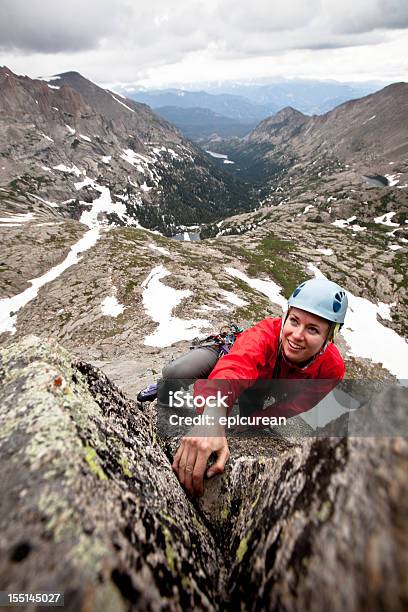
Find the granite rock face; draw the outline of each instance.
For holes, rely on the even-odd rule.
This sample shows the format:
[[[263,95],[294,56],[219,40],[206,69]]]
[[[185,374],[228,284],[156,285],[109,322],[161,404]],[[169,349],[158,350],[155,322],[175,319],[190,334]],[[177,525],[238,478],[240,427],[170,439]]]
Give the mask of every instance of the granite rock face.
[[[81,363],[73,364],[68,354],[53,343],[48,344],[31,337],[3,352],[1,366],[3,382],[1,404],[1,574],[3,589],[32,591],[53,590],[65,591],[67,609],[124,610],[131,604],[140,609],[162,609],[164,600],[171,609],[193,608],[215,609],[218,570],[217,549],[212,537],[198,519],[194,508],[188,501],[172,472],[169,460],[156,440],[153,428],[141,411],[112,385],[101,372]]]
[[[0,572],[3,591],[64,591],[66,610],[190,609],[225,610],[402,610],[406,607],[408,593],[405,579],[408,563],[406,542],[408,443],[404,437],[237,438],[230,438],[231,459],[224,474],[207,482],[204,496],[199,500],[188,499],[171,470],[171,456],[177,442],[157,438],[153,409],[145,413],[125,396],[96,368],[74,359],[55,342],[29,337],[2,350],[0,360],[1,389],[0,430]],[[403,418],[407,396],[402,390],[376,400],[374,415],[382,404],[385,413],[392,410]],[[369,404],[362,409],[370,413]]]

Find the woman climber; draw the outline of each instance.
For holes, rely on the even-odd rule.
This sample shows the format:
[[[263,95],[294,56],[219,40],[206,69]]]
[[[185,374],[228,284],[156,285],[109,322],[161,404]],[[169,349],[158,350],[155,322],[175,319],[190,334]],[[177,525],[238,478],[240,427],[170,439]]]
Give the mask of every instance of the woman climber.
[[[239,333],[231,349],[221,359],[219,347],[213,346],[199,347],[168,365],[163,371],[163,379],[159,382],[158,400],[167,395],[170,388],[180,388],[179,380],[195,379],[194,394],[204,398],[215,395],[216,390],[222,389],[228,396],[228,407],[220,410],[224,416],[230,412],[235,401],[239,397],[240,414],[285,416],[290,417],[311,409],[343,379],[345,372],[344,362],[333,340],[344,322],[348,304],[346,293],[339,285],[326,279],[312,279],[301,283],[294,291],[288,301],[288,309],[282,318],[267,318],[246,331]],[[174,457],[173,468],[180,482],[191,495],[203,494],[203,479],[222,472],[229,457],[229,448],[223,427],[212,428],[211,433],[198,426],[187,436],[183,438]],[[265,381],[278,379],[292,390],[288,393],[284,393],[270,406],[263,407]],[[217,459],[207,470],[208,458],[214,453]],[[204,407],[204,413],[212,412],[209,407]],[[316,381],[311,384],[298,381]]]

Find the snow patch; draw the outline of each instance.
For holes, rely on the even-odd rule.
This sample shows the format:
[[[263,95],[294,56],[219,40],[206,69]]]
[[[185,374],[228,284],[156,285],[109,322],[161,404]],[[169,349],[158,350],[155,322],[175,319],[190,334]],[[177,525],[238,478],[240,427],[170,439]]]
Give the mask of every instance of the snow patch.
[[[399,183],[399,179],[396,177],[398,176],[397,174],[391,175],[387,175],[386,173],[385,177],[388,181],[388,186],[394,186],[398,184]]]
[[[118,103],[133,113],[136,111],[130,107],[120,100],[119,100],[110,92],[109,92],[113,99]]]
[[[59,206],[58,204],[53,202],[49,202],[45,200],[39,196],[35,195],[36,194],[29,193],[30,196],[40,201],[48,206],[49,206],[52,208],[58,208]]]
[[[43,135],[43,137],[51,142],[55,142],[54,141],[52,138],[41,132],[39,132],[42,137]]]
[[[228,159],[228,155],[218,153],[210,151],[211,150],[206,150],[206,154],[207,153],[211,156],[218,159]]]
[[[127,97],[122,94],[116,91],[113,91],[113,93],[115,96],[118,96],[123,99],[127,99],[125,98]],[[111,95],[112,92],[108,90],[107,90]],[[133,91],[131,88],[129,91]]]
[[[54,166],[53,169],[58,170],[62,172],[70,174],[74,174],[78,177],[81,176],[81,171],[76,167],[78,166],[74,165],[70,168],[67,166],[63,164],[59,164],[58,166]]]
[[[153,147],[152,150],[155,154],[161,156],[163,152],[165,152],[167,151],[166,147],[162,146],[160,148],[158,147]]]
[[[248,305],[248,304],[249,303],[242,299],[234,293],[226,290],[220,290],[220,292],[224,297],[227,301],[236,306],[241,307]]]
[[[168,153],[175,159],[180,159],[180,157],[173,149],[169,148],[167,148]]]
[[[33,213],[24,213],[26,214],[21,213],[21,214],[12,215],[4,217],[0,217],[0,222],[5,223],[17,223],[19,224],[24,223],[30,221],[35,218]]]
[[[96,228],[89,230],[79,241],[72,246],[68,255],[62,262],[38,278],[28,281],[32,285],[22,293],[10,298],[0,299],[0,332],[9,332],[13,334],[16,332],[17,312],[25,305],[36,297],[40,288],[59,277],[66,269],[75,264],[80,260],[79,254],[91,248],[97,241],[99,237],[99,230]]]
[[[101,304],[101,308],[102,312],[105,316],[109,316],[116,317],[124,312],[124,305],[120,304],[117,299],[115,295],[109,296],[104,299]]]
[[[331,224],[337,227],[339,227],[343,229],[350,229],[353,231],[363,231],[367,229],[366,227],[362,226],[360,226],[357,224],[352,225],[352,222],[356,220],[357,218],[355,215],[345,219],[336,220]]]
[[[41,76],[36,78],[39,80],[41,80],[47,82],[47,83],[51,81],[57,80],[61,78],[60,76]]]
[[[191,295],[191,291],[187,290],[178,290],[163,284],[161,280],[170,274],[162,264],[154,268],[142,283],[143,293],[143,304],[150,317],[158,324],[158,328],[151,334],[145,337],[144,344],[148,346],[161,347],[169,346],[174,343],[183,340],[190,340],[202,333],[202,330],[210,327],[209,321],[204,319],[196,319],[186,320],[173,316],[172,312],[174,308]]]
[[[94,186],[95,182],[94,180],[89,178],[90,177],[84,177],[86,178],[82,181],[75,183],[74,184],[75,189],[78,190],[79,190],[86,186]]]
[[[382,319],[392,321],[391,314],[391,308],[396,305],[396,302],[389,303],[389,304],[381,302],[379,302],[378,305],[378,314]]]
[[[136,163],[140,165],[140,161],[139,158],[142,157],[133,150],[131,149],[124,149],[123,152],[120,157],[126,161],[134,167],[136,166]]]
[[[116,213],[126,224],[135,224],[134,220],[129,218],[126,214],[126,206],[121,203],[113,203],[109,188],[99,185],[93,180],[87,177],[82,181],[74,185],[78,189],[85,185],[90,185],[101,194],[92,202],[90,211],[84,211],[80,218],[80,222],[88,226],[89,230],[85,233],[83,237],[72,246],[66,258],[60,263],[38,278],[28,281],[32,285],[21,293],[11,298],[0,299],[0,333],[5,332],[15,333],[18,311],[37,296],[40,288],[59,277],[66,269],[77,263],[81,259],[80,255],[95,245],[100,237],[102,224],[98,219],[99,213]],[[32,212],[25,215],[18,215],[20,219],[27,216],[33,217]]]
[[[397,212],[389,212],[373,219],[376,224],[381,224],[386,225],[392,227],[399,227],[399,224],[397,223],[392,222],[391,219],[396,213]]]
[[[224,268],[228,274],[245,282],[252,288],[267,296],[271,302],[280,306],[284,312],[287,308],[287,301],[281,294],[282,288],[277,285],[273,280],[263,280],[251,278],[239,270],[229,267]]]
[[[316,250],[324,255],[325,255],[329,256],[334,254],[332,249],[328,248],[329,249],[321,248],[317,248]]]
[[[81,216],[80,221],[91,228],[98,227],[103,224],[107,226],[107,222],[102,222],[98,220],[98,216],[103,213],[108,214],[115,214],[125,223],[129,225],[134,225],[134,220],[129,218],[127,215],[127,209],[125,204],[121,202],[112,202],[111,194],[109,188],[97,184],[94,180],[87,177],[84,181],[75,184],[75,188],[78,190],[87,185],[91,185],[95,189],[101,193],[100,197],[93,201],[90,211],[84,211]]]
[[[171,253],[166,249],[162,247],[156,245],[152,243],[149,243],[148,245],[151,249],[160,253],[163,255],[171,255]]]
[[[47,226],[51,226],[60,225],[64,223],[65,222],[43,222],[41,223],[36,223],[35,226],[38,227]]]
[[[370,121],[371,121],[377,116],[375,115],[372,116],[362,123],[362,125],[364,125]]]

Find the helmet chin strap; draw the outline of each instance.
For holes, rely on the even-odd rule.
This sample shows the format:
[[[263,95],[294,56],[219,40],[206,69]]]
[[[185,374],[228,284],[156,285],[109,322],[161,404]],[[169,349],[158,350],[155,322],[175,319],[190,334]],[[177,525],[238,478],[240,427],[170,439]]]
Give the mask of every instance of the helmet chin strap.
[[[319,355],[319,356],[323,355],[330,341],[332,336],[333,324],[330,324],[328,332],[325,340],[320,350],[315,356],[315,357]]]
[[[282,322],[281,327],[279,339],[279,348],[280,348],[282,343],[282,339],[283,329],[290,312],[290,306],[281,318]]]
[[[341,328],[342,326],[341,324],[332,322],[330,325],[326,339],[322,346],[322,347],[319,352],[318,355],[323,355],[329,343],[329,342],[333,341],[336,336]]]

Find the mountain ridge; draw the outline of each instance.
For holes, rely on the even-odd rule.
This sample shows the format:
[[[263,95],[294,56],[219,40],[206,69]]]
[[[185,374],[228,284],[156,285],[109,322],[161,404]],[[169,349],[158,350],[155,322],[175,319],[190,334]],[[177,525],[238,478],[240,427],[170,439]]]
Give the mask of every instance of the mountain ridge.
[[[81,208],[75,183],[80,175],[98,177],[100,181],[107,181],[122,200],[127,198],[128,218],[148,227],[170,233],[176,231],[180,224],[193,224],[197,219],[210,220],[226,210],[248,209],[251,205],[246,191],[243,186],[217,168],[207,156],[190,142],[184,139],[176,127],[154,113],[148,106],[125,99],[92,83],[77,73],[71,72],[55,76],[46,80],[19,77],[4,68],[0,77],[0,110],[2,114],[2,168],[0,172],[0,182],[9,193],[9,203],[15,194],[22,198],[28,191],[41,198],[47,195],[59,201],[75,199],[77,212]],[[59,204],[59,211],[71,216],[73,207]]]
[[[336,158],[344,164],[354,163],[359,166],[362,174],[384,174],[389,171],[389,164],[400,164],[405,169],[405,156],[408,149],[408,136],[405,130],[400,127],[408,122],[408,83],[397,83],[357,100],[348,101],[323,115],[308,116],[288,107],[263,120],[246,137],[224,140],[219,138],[207,140],[204,145],[215,151],[227,154],[241,169],[248,180],[254,167],[258,182],[271,178],[269,169],[275,167],[275,174],[282,168],[288,169],[295,164],[302,163],[308,165],[322,163],[324,158]],[[405,181],[405,175],[403,171],[401,181]]]
[[[135,100],[146,103],[154,109],[159,107],[168,106],[175,106],[181,108],[192,108],[196,107],[205,108],[234,119],[248,120],[252,121],[261,119],[265,116],[278,109],[277,105],[271,104],[264,105],[254,103],[250,101],[243,96],[231,94],[210,94],[204,91],[187,91],[175,89],[146,92],[144,91],[138,91],[129,94]]]

